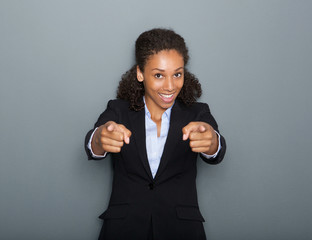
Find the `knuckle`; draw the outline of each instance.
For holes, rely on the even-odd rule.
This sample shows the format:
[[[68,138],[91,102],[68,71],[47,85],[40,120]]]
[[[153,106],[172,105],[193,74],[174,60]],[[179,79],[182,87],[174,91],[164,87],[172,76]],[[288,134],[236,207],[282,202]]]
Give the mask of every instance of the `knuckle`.
[[[107,144],[108,140],[108,138],[104,136],[105,137],[101,137],[100,140],[100,142],[104,144]]]
[[[118,139],[119,141],[123,141],[123,134],[121,133],[118,134]]]
[[[199,152],[197,148],[192,148],[192,151],[195,152]]]
[[[107,130],[106,129],[102,129],[100,133],[100,136],[104,137],[107,136]]]

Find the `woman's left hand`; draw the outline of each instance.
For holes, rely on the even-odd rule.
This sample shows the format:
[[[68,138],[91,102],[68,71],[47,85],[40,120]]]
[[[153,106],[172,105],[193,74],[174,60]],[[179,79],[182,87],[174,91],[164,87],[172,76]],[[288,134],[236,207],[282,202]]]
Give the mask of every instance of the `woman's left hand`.
[[[208,155],[212,155],[216,153],[218,148],[218,137],[216,133],[212,127],[207,123],[203,122],[190,122],[189,124],[185,126],[182,130],[183,134],[183,139],[184,141],[188,139],[191,140],[189,144],[193,152],[195,152],[204,153]]]

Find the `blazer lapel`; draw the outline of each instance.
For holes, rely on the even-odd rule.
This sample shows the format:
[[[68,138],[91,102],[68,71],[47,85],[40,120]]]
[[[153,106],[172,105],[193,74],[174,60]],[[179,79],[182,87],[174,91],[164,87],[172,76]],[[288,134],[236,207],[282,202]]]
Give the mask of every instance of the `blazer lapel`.
[[[161,158],[159,167],[156,174],[155,179],[159,177],[163,172],[165,169],[168,162],[176,150],[177,152],[176,146],[178,142],[177,139],[181,139],[182,141],[182,129],[184,126],[184,124],[182,120],[183,119],[183,115],[178,101],[177,100],[172,109],[170,119],[170,124],[168,133],[167,137],[162,156]]]
[[[130,122],[133,129],[135,131],[132,136],[133,136],[136,144],[137,150],[139,154],[140,158],[148,176],[152,179],[153,179],[148,160],[146,149],[146,143],[145,138],[146,140],[145,120],[145,111],[144,109],[137,112],[133,111],[130,111]]]

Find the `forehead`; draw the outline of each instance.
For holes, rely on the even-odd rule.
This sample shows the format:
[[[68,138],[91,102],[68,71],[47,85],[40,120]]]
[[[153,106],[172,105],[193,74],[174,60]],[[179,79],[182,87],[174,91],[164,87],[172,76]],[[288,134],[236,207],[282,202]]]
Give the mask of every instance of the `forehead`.
[[[168,69],[169,70],[172,68],[176,69],[184,66],[184,62],[183,57],[178,51],[174,50],[163,50],[159,52],[150,56],[147,61],[145,65],[145,69],[148,68],[158,68],[166,70]]]

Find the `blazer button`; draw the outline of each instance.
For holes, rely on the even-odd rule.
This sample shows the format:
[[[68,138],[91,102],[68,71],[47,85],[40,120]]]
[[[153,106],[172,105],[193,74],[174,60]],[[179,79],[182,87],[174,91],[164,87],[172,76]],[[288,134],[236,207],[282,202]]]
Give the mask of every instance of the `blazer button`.
[[[149,189],[152,190],[154,189],[154,184],[152,183],[149,184]]]

